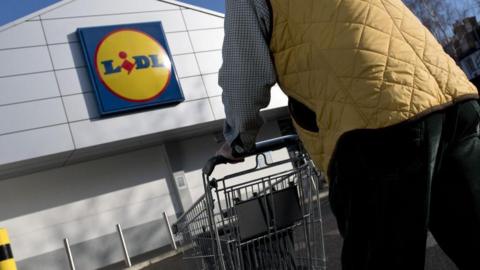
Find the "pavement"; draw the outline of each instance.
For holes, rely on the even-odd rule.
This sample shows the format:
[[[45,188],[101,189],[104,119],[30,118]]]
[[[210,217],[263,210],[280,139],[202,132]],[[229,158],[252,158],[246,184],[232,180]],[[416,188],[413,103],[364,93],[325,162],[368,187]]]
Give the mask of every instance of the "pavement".
[[[342,240],[339,234],[333,214],[331,213],[329,204],[327,200],[325,200],[322,205],[324,218],[324,226],[327,262],[327,270],[341,270],[340,257],[342,244]],[[427,242],[426,259],[425,270],[456,270],[458,269],[444,253],[437,244],[430,234]],[[147,266],[136,269],[149,270],[196,270],[195,265],[191,262],[182,260],[182,254],[180,253],[167,258],[161,261],[152,263]]]

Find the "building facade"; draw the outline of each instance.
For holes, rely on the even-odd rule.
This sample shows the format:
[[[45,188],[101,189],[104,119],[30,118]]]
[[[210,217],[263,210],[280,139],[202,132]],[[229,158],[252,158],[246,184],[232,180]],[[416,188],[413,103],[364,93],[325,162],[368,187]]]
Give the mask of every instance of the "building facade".
[[[478,88],[480,85],[480,27],[475,17],[468,17],[461,21],[456,22],[453,27],[454,36],[446,48],[446,49],[457,61],[468,77]]]
[[[63,239],[69,237],[76,265],[80,269],[98,269],[123,261],[121,246],[115,230],[116,223],[122,225],[131,256],[169,249],[170,244],[162,213],[166,212],[172,221],[203,193],[201,169],[204,163],[220,147],[222,124],[225,117],[218,83],[218,71],[222,63],[223,19],[221,14],[192,8],[173,1],[139,0],[74,0],[1,31],[0,36],[0,154],[0,227],[7,228],[10,234],[13,252],[20,270],[54,270],[67,269],[68,264],[63,247]],[[76,32],[79,27],[162,21],[185,101],[178,104],[101,117]],[[273,87],[271,104],[262,113],[267,121],[258,139],[277,137],[283,133],[278,121],[287,117],[287,100],[278,87]],[[246,162],[234,168],[222,164],[215,173],[219,175],[253,166],[256,162],[250,157]],[[285,149],[268,154],[273,161],[289,156]]]

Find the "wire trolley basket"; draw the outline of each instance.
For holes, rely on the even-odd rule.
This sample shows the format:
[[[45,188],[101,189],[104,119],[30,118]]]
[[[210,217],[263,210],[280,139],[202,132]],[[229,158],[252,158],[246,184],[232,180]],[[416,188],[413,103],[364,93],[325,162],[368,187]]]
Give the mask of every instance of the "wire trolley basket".
[[[217,179],[209,178],[216,165],[227,162],[223,157],[214,157],[208,161],[203,170],[203,178],[205,193],[173,225],[173,229],[184,248],[184,259],[194,261],[197,269],[241,270],[258,269],[326,269],[321,203],[323,182],[321,175],[315,168],[306,152],[302,151],[297,136],[290,135],[258,143],[256,147],[257,164],[254,168]],[[296,147],[297,151],[287,159],[260,166],[258,160],[263,157],[266,162],[265,152],[287,147]],[[244,176],[263,170],[275,167],[285,168],[284,164],[291,164],[288,168],[267,176],[249,178]]]

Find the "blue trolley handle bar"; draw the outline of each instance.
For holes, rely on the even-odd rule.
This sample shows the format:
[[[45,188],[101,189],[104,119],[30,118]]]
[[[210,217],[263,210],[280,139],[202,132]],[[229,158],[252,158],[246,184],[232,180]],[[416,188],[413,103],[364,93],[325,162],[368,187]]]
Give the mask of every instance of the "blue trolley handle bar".
[[[277,150],[292,145],[298,144],[299,140],[298,135],[288,135],[284,136],[259,142],[256,143],[255,148],[252,152],[247,153],[244,157],[260,154],[265,152]],[[217,165],[222,164],[230,163],[230,160],[222,156],[215,156],[210,158],[207,162],[203,168],[203,172],[206,176],[210,176]]]

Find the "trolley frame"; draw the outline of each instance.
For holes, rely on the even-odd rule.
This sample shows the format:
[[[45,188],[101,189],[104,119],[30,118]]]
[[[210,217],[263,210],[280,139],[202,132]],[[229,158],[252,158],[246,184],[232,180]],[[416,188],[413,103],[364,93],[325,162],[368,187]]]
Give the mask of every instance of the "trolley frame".
[[[308,155],[303,149],[296,135],[291,135],[257,143],[254,151],[248,155],[256,155],[256,167],[217,179],[210,177],[216,165],[229,162],[223,157],[212,157],[203,168],[203,181],[205,192],[177,221],[172,227],[184,248],[184,259],[196,261],[199,268],[221,270],[272,269],[326,269],[326,263],[321,202],[321,194],[324,181],[323,175],[317,170]],[[296,148],[295,154],[284,160],[268,163],[264,152],[280,149],[286,147]],[[240,181],[236,178],[286,164],[292,164],[293,169],[286,169],[271,175]],[[263,158],[265,166],[259,167],[259,158]]]

